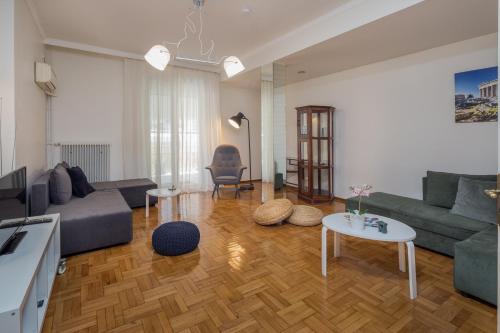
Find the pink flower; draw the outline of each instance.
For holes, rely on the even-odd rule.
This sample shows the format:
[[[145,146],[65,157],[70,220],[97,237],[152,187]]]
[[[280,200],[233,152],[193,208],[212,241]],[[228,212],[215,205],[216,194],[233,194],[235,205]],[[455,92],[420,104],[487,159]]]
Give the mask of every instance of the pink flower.
[[[350,190],[352,191],[353,195],[360,197],[369,197],[370,193],[370,188],[371,190],[372,186],[365,184],[364,185],[350,186]]]

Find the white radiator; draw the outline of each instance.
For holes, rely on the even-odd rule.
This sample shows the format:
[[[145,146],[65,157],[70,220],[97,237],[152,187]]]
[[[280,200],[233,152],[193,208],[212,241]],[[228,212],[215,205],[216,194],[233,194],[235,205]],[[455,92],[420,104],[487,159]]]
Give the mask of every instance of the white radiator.
[[[66,161],[71,166],[79,166],[84,172],[87,177],[89,182],[108,181],[110,173],[110,144],[61,144],[61,161]]]

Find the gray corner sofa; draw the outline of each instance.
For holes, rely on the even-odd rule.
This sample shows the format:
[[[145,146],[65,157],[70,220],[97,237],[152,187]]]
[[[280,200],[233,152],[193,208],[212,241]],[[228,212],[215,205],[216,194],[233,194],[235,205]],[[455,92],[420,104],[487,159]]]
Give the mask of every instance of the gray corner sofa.
[[[414,199],[381,192],[374,193],[367,198],[363,198],[362,207],[371,213],[395,219],[409,225],[415,230],[417,235],[414,243],[419,246],[454,257],[454,286],[458,290],[496,305],[497,301],[497,226],[484,222],[457,215],[451,214],[449,204],[454,202],[457,193],[458,181],[462,175],[467,178],[496,181],[496,175],[481,176],[444,173],[433,173],[433,179],[438,178],[441,185],[438,192],[428,188],[428,177],[423,178],[423,200]],[[358,205],[357,198],[351,198],[346,201],[346,210],[356,210]],[[429,203],[429,198],[441,200],[448,207],[436,206]]]
[[[61,213],[61,256],[66,256],[129,242],[133,239],[132,216],[132,208],[145,206],[145,191],[157,187],[155,183],[148,179],[138,179],[110,182],[96,183],[92,184],[96,191],[91,193],[84,198],[72,197],[70,201],[63,205],[55,205],[50,202],[49,190],[50,170],[37,179],[32,185],[31,196],[31,216],[55,213]],[[151,200],[150,205],[156,202]]]

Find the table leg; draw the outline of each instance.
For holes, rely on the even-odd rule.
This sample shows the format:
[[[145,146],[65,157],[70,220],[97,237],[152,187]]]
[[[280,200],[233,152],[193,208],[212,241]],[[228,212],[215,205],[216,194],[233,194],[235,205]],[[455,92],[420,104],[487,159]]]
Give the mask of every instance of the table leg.
[[[341,246],[340,235],[338,232],[334,232],[334,257],[339,257],[341,254]]]
[[[326,277],[327,275],[327,233],[328,229],[327,228],[323,226],[322,229],[322,254],[321,258],[322,264],[322,275]]]
[[[181,211],[180,206],[180,195],[177,195],[176,198],[176,211],[179,216]]]
[[[409,280],[410,298],[414,300],[417,296],[417,288],[416,271],[415,252],[414,245],[412,241],[410,241],[406,243],[406,244],[408,251],[408,260]]]
[[[158,217],[158,222],[160,225],[163,221],[163,199],[160,197],[158,197],[157,205]]]
[[[145,215],[146,213],[145,217],[148,218],[149,216],[149,196],[150,195],[146,194],[146,200],[145,198],[146,204],[146,211]]]
[[[399,264],[399,270],[402,272],[406,272],[406,262],[405,245],[403,242],[399,242],[398,245]]]

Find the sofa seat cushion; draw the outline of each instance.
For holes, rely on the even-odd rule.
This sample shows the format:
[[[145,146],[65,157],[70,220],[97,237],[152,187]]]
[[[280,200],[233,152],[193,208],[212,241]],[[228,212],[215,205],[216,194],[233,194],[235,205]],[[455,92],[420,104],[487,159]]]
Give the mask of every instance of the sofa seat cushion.
[[[61,213],[61,254],[64,256],[71,254],[82,252],[128,242],[132,240],[132,214],[131,210],[118,190],[109,190],[105,191],[98,191],[91,193],[84,198],[73,197],[66,205],[51,205],[47,210],[47,214],[57,213]]]
[[[146,191],[152,189],[156,189],[158,185],[151,180],[146,178],[141,178],[137,179],[131,179],[115,181],[99,182],[91,184],[98,191],[103,191],[107,190],[118,189],[131,209],[145,206],[145,199]],[[154,205],[157,201],[157,197],[150,197],[150,205]]]
[[[412,226],[432,232],[459,240],[463,240],[488,227],[489,225],[483,222],[462,216],[451,214],[449,209],[429,205],[419,200],[415,200],[400,206],[397,211],[397,216],[405,216],[401,218],[408,224]]]
[[[416,228],[459,240],[465,239],[477,232],[483,230],[489,226],[488,224],[475,220],[461,216],[450,214],[450,210],[443,208],[429,205],[421,200],[414,199],[380,192],[376,192],[367,198],[363,198],[362,204],[364,208],[368,209],[368,212],[393,218]],[[348,199],[347,207],[352,209],[357,200]]]
[[[497,226],[489,226],[484,230],[463,241],[459,242],[455,244],[454,281],[454,287],[473,296],[478,297],[492,304],[497,304],[497,251],[498,243]]]

